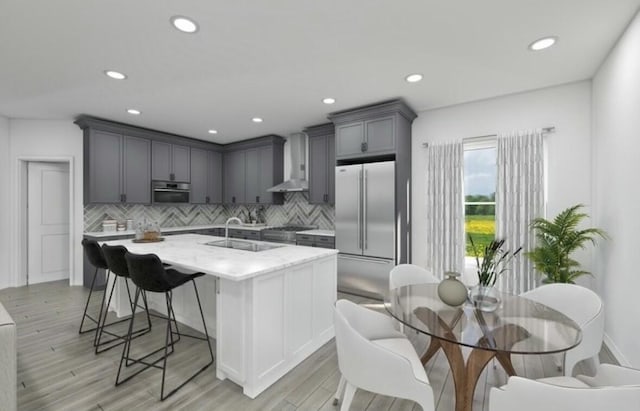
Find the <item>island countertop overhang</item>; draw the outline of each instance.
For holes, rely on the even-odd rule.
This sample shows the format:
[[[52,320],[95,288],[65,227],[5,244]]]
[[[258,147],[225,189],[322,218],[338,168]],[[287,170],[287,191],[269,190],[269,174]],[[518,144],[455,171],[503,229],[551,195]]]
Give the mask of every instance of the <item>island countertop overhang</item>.
[[[102,243],[113,245],[123,245],[132,253],[141,254],[154,253],[164,262],[186,270],[196,271],[234,281],[243,281],[251,278],[308,262],[337,255],[339,250],[278,244],[279,248],[256,252],[210,246],[204,243],[225,239],[221,237],[193,234],[166,236],[165,241],[153,243],[133,243],[131,239],[113,240]],[[254,243],[265,243],[258,241],[250,241]]]

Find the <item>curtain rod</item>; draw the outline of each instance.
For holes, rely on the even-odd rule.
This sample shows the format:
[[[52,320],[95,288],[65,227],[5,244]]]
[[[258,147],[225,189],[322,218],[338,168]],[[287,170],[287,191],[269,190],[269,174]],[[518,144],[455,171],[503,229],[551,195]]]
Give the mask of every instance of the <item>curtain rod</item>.
[[[493,137],[497,137],[497,134],[491,134],[487,135],[484,135],[464,138],[463,140],[476,139]],[[551,127],[545,127],[541,129],[543,134],[544,133],[551,133],[555,132],[555,127],[553,126],[549,126]],[[429,145],[429,143],[422,143],[422,147],[427,148]]]

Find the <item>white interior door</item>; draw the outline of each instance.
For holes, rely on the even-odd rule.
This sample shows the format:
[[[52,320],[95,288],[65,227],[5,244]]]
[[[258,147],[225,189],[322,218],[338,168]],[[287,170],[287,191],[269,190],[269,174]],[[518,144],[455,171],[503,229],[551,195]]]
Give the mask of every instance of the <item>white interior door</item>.
[[[28,208],[27,216],[28,220],[28,256],[27,269],[28,274],[27,283],[32,284],[69,278],[69,264],[70,260],[69,239],[69,168],[67,163],[61,163],[28,162],[28,196],[27,200]]]

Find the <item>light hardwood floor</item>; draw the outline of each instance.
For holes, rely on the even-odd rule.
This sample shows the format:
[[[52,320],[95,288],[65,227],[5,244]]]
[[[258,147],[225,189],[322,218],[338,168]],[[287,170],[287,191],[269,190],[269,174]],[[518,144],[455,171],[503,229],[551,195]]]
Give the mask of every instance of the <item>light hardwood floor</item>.
[[[78,328],[88,291],[82,287],[69,287],[66,280],[17,288],[0,290],[0,300],[15,320],[18,328],[18,398],[19,410],[104,410],[256,410],[337,410],[331,403],[339,379],[335,343],[329,342],[254,400],[244,397],[240,387],[231,382],[217,380],[213,366],[164,402],[159,401],[161,371],[150,369],[124,384],[115,388],[114,383],[121,352],[121,346],[95,356],[92,345],[93,333],[78,335]],[[178,382],[207,360],[207,349],[203,342],[184,338],[177,344],[175,354],[169,357],[168,385]],[[436,411],[449,411],[454,409],[453,385],[448,364],[442,353],[438,353],[426,366],[435,395]],[[351,410],[384,411],[421,410],[415,403],[358,390]],[[559,374],[551,357],[545,356],[516,356],[513,361],[518,374],[534,378]],[[506,383],[506,375],[499,366],[495,368],[489,365],[481,377],[474,399],[474,411],[488,410],[488,394],[491,387]],[[134,341],[134,350],[164,345],[164,323],[154,318],[152,332]],[[380,305],[373,301],[353,296],[339,295],[375,309],[381,309]],[[97,313],[100,294],[90,309]],[[601,360],[605,362],[615,362],[603,352]]]

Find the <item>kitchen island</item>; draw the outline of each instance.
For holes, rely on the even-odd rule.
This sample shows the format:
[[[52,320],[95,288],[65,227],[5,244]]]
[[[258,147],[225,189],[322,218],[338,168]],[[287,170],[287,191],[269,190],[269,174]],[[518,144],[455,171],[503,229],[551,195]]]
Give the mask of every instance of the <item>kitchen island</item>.
[[[196,279],[209,333],[216,338],[216,371],[218,379],[229,379],[243,387],[244,395],[254,398],[333,337],[333,306],[336,300],[337,250],[295,246],[254,241],[239,241],[238,247],[253,243],[256,251],[215,246],[206,243],[225,241],[222,237],[186,234],[167,237],[165,241],[154,243],[133,243],[130,239],[105,242],[111,245],[123,245],[132,253],[155,253],[164,262],[180,270],[203,272],[208,275]],[[180,287],[173,292],[173,305],[177,320],[197,330],[202,331],[193,287]],[[119,316],[129,315],[130,311],[125,288],[115,290],[111,308]],[[165,313],[163,296],[150,294],[150,308]]]

